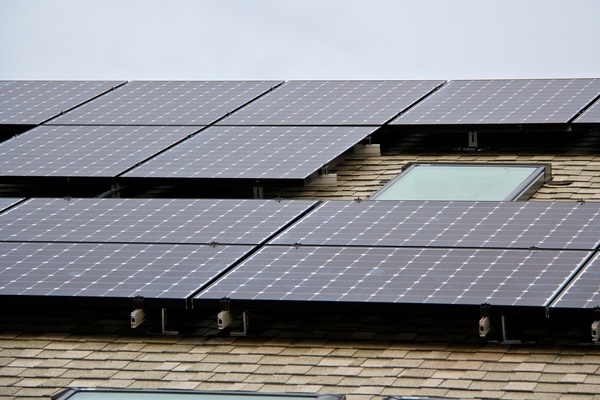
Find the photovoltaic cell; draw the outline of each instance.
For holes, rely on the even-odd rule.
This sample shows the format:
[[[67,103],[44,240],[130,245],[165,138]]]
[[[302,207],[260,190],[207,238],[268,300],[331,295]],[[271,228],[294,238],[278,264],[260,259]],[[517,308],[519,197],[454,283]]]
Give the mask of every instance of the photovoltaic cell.
[[[522,248],[595,250],[600,243],[600,203],[517,202],[423,201],[365,201],[361,202],[335,201],[327,202],[273,240],[273,244],[287,244],[349,246],[389,246],[499,248]]]
[[[276,86],[280,82],[268,81],[133,81],[107,95],[74,110],[51,122],[54,124],[97,125],[189,125],[202,126],[207,125],[224,116]]]
[[[195,131],[195,127],[103,126],[54,126],[42,125],[0,144],[0,176],[75,177],[114,177],[189,135]]]
[[[324,125],[381,125],[386,122],[441,85],[444,81],[289,81],[269,94],[218,123],[220,125],[246,125],[250,126],[265,125],[303,125],[307,126]]]
[[[533,251],[527,250],[376,248],[266,246],[197,296],[196,300],[229,298],[235,300],[309,301],[480,305],[485,302],[492,305],[545,306],[565,281],[579,266],[590,252],[582,251]]]
[[[600,79],[519,79],[517,80],[465,80],[451,81],[441,89],[407,112],[390,123],[393,125],[477,124],[519,124],[542,123],[567,123],[600,94]]]
[[[585,267],[573,282],[568,285],[566,290],[552,305],[552,307],[561,308],[584,308],[591,309],[600,306],[600,253],[597,253],[594,257]]]
[[[0,215],[0,241],[30,242],[34,241],[45,242],[158,243],[187,244],[205,244],[215,242],[222,244],[260,244],[289,223],[312,207],[317,202],[297,200],[193,200],[171,199],[31,199]]]
[[[17,203],[18,202],[23,200],[24,199],[14,198],[0,198],[0,213],[6,209],[7,208]]]
[[[372,127],[219,127],[211,127],[169,150],[152,160],[127,173],[124,177],[175,178],[204,178],[305,179],[369,135],[376,129]]]
[[[39,124],[103,93],[123,83],[114,81],[0,81],[0,124],[17,124],[34,125]]]
[[[600,123],[600,99],[599,99],[579,117],[573,123]]]
[[[252,246],[200,246],[178,245],[62,243],[0,243],[0,295],[82,297],[119,298],[132,298],[138,296],[160,299],[186,299],[251,250]]]

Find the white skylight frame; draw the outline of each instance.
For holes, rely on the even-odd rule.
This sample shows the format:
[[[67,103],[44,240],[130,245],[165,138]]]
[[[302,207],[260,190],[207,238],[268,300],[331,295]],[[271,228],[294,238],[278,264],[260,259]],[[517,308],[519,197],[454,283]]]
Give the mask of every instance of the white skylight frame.
[[[478,163],[431,163],[411,162],[404,166],[401,172],[393,179],[369,198],[369,200],[434,200],[457,201],[465,200],[470,201],[527,201],[546,182],[551,179],[551,164]],[[485,192],[485,194],[475,195],[476,190],[472,190],[473,196],[466,195],[470,186],[477,188],[468,181],[458,183],[462,186],[452,185],[452,179],[448,179],[449,174],[471,170],[471,176],[486,169],[490,172],[496,172],[519,171],[521,176],[527,175],[511,186],[504,181],[495,183],[484,175],[477,178],[482,185],[479,192]],[[423,172],[425,167],[435,169],[439,172],[443,169],[448,169],[439,176],[439,181],[417,181],[418,175]],[[403,194],[401,185],[407,186],[414,182],[422,182],[420,189],[413,186],[412,194],[408,188]],[[492,193],[495,186],[507,185],[498,189],[501,193],[493,198]],[[437,190],[445,193],[435,196],[430,193]],[[481,189],[487,186],[488,191]],[[513,178],[516,182],[519,178]],[[426,175],[423,179],[427,179]]]

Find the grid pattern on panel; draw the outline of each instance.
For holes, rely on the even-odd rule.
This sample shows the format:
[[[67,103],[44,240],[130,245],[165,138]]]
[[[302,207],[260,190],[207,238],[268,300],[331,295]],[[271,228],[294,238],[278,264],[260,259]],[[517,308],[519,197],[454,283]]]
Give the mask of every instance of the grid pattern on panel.
[[[218,123],[221,125],[379,125],[383,124],[441,85],[444,81],[290,81],[256,102],[236,112]]]
[[[49,243],[0,243],[0,295],[60,296],[64,297],[77,296],[131,298],[137,296],[164,299],[186,299],[252,249],[250,246],[215,246],[157,245],[125,244]]]
[[[0,176],[87,177],[114,177],[147,158],[193,133],[196,129],[192,127],[177,127],[69,126],[56,126],[42,125],[0,144]]]
[[[16,198],[0,198],[0,213],[6,209],[7,208],[24,199]]]
[[[93,242],[202,244],[216,242],[222,244],[260,244],[291,221],[314,205],[315,201],[289,200],[285,201],[267,200],[194,200],[172,199],[72,199],[68,201],[61,199],[31,199],[0,215],[0,241],[81,242]]]
[[[309,301],[454,304],[477,305],[486,302],[493,305],[544,306],[555,294],[566,280],[578,267],[589,253],[582,251],[549,251],[470,249],[359,248],[337,247],[304,247],[266,246],[197,296],[196,299],[219,299],[224,297],[241,300]]]
[[[600,242],[600,203],[489,202],[401,201],[365,201],[361,202],[331,201],[325,203],[305,218],[278,236],[272,243],[277,244],[288,244],[350,246],[386,246],[504,248],[529,248],[594,250]]]
[[[105,96],[87,104],[52,121],[55,124],[108,125],[193,125],[200,126],[207,125],[224,116],[276,86],[280,82],[266,81],[134,81]]]
[[[301,179],[306,178],[359,142],[376,129],[371,127],[229,127],[213,126],[126,174],[125,177],[196,178]]]
[[[600,306],[600,253],[597,253],[595,257],[587,264],[583,270],[572,283],[568,286],[566,290],[551,306],[561,308],[586,308],[590,309]]]
[[[600,98],[596,102],[574,121],[576,123],[600,123]]]
[[[440,90],[403,115],[392,121],[392,125],[413,124],[510,124],[533,123],[567,123],[600,94],[600,79],[534,79],[528,80],[520,79],[518,80],[477,80],[451,81]]]
[[[0,81],[0,124],[29,124],[33,125],[41,123],[53,117],[101,94],[122,83],[110,81]]]

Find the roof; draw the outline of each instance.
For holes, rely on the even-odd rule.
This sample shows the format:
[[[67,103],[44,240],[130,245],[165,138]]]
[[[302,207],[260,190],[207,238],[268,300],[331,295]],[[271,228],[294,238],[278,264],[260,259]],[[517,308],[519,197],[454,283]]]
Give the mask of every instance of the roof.
[[[311,392],[345,394],[349,400],[364,400],[391,395],[459,398],[548,399],[600,399],[600,349],[590,339],[591,312],[565,312],[555,319],[554,314],[509,312],[507,318],[507,339],[521,339],[524,343],[503,344],[499,313],[494,315],[492,334],[482,339],[478,334],[479,311],[473,309],[406,307],[390,309],[333,309],[278,307],[250,310],[249,336],[230,336],[228,330],[217,329],[216,309],[169,310],[169,328],[178,330],[178,335],[162,335],[160,310],[153,310],[145,324],[133,330],[130,326],[131,307],[47,306],[40,303],[18,305],[2,303],[0,331],[0,398],[45,398],[66,387],[165,388],[211,390],[242,390],[266,392]],[[455,129],[408,128],[403,126],[383,127],[372,139],[380,145],[381,153],[350,151],[330,165],[328,172],[337,176],[337,185],[327,185],[317,180],[305,185],[265,185],[264,198],[335,200],[367,199],[411,162],[524,163],[551,164],[552,176],[533,196],[531,201],[600,201],[600,149],[597,126],[591,124],[584,129],[511,127],[497,132],[486,126],[479,134],[479,147],[469,149],[465,130]],[[208,192],[197,188],[170,186],[164,183],[136,190],[135,197],[205,197]],[[41,186],[13,183],[0,189],[6,195],[34,195]],[[252,197],[251,192],[217,192],[217,196]],[[63,197],[44,188],[46,196]]]

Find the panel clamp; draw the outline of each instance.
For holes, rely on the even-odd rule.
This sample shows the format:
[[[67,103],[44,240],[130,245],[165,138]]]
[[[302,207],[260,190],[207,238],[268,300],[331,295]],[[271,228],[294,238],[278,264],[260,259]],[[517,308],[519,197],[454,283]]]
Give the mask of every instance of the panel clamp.
[[[490,316],[491,312],[491,306],[487,303],[482,303],[480,307],[479,333],[479,337],[484,337],[488,334],[492,327]]]
[[[242,329],[235,331],[230,331],[229,334],[231,336],[247,336],[248,332],[249,320],[248,310],[241,313],[232,311],[230,307],[231,302],[229,298],[225,297],[220,300],[220,307],[221,311],[218,313],[217,320],[218,329],[222,330],[226,328],[232,324],[235,320],[241,316],[242,322]]]
[[[594,320],[592,324],[591,325],[591,333],[592,341],[597,343],[600,339],[600,307],[596,306],[593,310],[593,314]]]
[[[141,324],[145,322],[147,317],[145,310],[143,308],[143,304],[144,298],[141,296],[136,296],[133,301],[134,311],[131,312],[130,316],[130,320],[131,328],[138,328]]]

